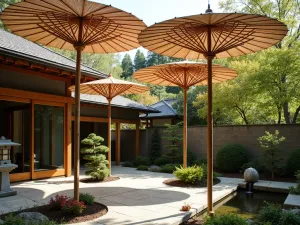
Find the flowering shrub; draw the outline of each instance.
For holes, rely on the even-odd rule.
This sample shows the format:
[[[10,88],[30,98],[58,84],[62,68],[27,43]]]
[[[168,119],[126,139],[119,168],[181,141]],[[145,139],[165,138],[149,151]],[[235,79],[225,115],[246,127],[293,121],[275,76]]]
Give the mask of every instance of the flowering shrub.
[[[56,195],[54,199],[53,200],[52,196],[49,202],[49,206],[50,205],[52,209],[58,210],[62,209],[62,207],[66,202],[70,200],[71,199],[67,196],[63,195]]]
[[[73,199],[70,199],[62,205],[62,210],[66,212],[67,213],[77,215],[81,214],[86,207],[84,203]]]

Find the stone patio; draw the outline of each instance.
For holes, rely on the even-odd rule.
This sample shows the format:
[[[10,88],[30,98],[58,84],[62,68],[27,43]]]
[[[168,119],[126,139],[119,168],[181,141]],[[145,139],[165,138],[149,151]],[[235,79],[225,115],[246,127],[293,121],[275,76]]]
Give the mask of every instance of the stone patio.
[[[107,205],[109,210],[106,215],[96,220],[78,224],[79,225],[98,225],[103,224],[107,225],[144,224],[176,225],[206,208],[206,188],[187,188],[171,187],[163,184],[163,181],[169,178],[173,178],[172,174],[157,173],[138,171],[133,168],[113,167],[112,174],[122,179],[116,181],[98,184],[90,184],[80,183],[80,193],[92,193],[96,198],[97,202]],[[49,199],[57,194],[65,194],[71,196],[73,195],[73,177],[61,177],[46,180],[32,181],[12,184],[12,188],[18,192],[18,195],[0,199],[0,212],[5,213],[39,205],[48,203]],[[214,202],[219,200],[236,190],[238,183],[243,180],[239,179],[221,178],[222,182],[214,187],[213,192]],[[180,211],[181,206],[186,203],[192,206],[191,212],[184,212]]]

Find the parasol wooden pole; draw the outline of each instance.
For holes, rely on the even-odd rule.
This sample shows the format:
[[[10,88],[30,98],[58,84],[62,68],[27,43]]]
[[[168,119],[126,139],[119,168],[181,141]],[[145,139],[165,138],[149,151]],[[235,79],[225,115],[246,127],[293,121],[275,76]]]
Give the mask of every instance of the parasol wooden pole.
[[[188,88],[184,87],[183,89],[184,97],[184,109],[183,114],[184,112],[183,125],[183,167],[186,168],[187,166],[187,92]]]
[[[207,197],[208,212],[209,216],[214,214],[213,207],[213,192],[212,194],[213,188],[213,127],[212,106],[212,61],[214,57],[213,53],[211,51],[211,27],[208,27],[208,51],[207,55],[208,67],[208,105],[207,126],[207,164],[207,188],[208,192]]]
[[[84,46],[82,43],[83,24],[83,20],[79,20],[78,42],[74,46],[77,52],[76,59],[76,67],[75,88],[75,114],[74,129],[75,133],[74,138],[74,198],[75,200],[79,200],[79,186],[80,164],[80,154],[79,156],[80,148],[80,94],[81,72],[81,57]]]
[[[107,97],[108,105],[108,146],[109,150],[108,155],[108,163],[109,173],[109,177],[111,174],[111,103],[112,99],[108,98]]]

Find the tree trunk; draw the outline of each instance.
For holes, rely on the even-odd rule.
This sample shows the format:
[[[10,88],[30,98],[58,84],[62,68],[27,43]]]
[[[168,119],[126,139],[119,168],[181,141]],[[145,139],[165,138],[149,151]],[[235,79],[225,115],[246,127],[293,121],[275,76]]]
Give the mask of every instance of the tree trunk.
[[[295,124],[296,124],[298,115],[299,115],[300,110],[300,106],[299,105],[295,112],[292,123]]]
[[[280,124],[281,122],[281,110],[282,109],[278,108],[278,119],[277,124]]]
[[[291,117],[289,109],[289,103],[287,102],[285,102],[283,106],[284,116],[286,124],[290,124],[291,122]]]

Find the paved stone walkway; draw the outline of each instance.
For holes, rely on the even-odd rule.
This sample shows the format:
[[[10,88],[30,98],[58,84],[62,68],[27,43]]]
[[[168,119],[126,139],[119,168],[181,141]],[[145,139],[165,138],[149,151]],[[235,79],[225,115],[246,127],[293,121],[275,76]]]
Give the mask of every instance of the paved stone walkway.
[[[171,187],[163,184],[163,181],[169,178],[173,178],[172,174],[157,173],[138,171],[132,168],[113,167],[112,174],[122,179],[116,181],[98,184],[88,184],[80,183],[80,193],[92,193],[96,198],[97,202],[107,205],[109,210],[107,214],[97,220],[78,224],[79,225],[120,225],[133,224],[131,225],[146,224],[175,225],[179,224],[184,220],[205,209],[207,200],[206,188],[187,188]],[[45,180],[24,182],[12,184],[12,188],[18,192],[19,195],[0,199],[0,213],[5,213],[18,210],[22,208],[26,208],[48,203],[49,199],[57,194],[65,194],[71,196],[73,195],[73,177],[62,177]],[[236,190],[238,183],[242,181],[241,179],[222,178],[222,182],[214,187],[213,192],[214,201],[217,201]],[[184,203],[190,204],[193,209],[189,212],[181,212],[180,209]]]

